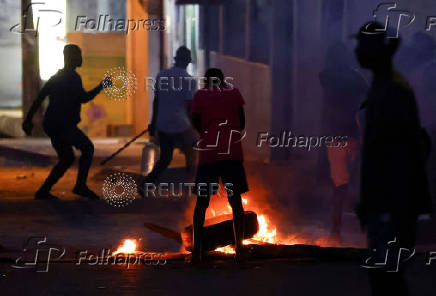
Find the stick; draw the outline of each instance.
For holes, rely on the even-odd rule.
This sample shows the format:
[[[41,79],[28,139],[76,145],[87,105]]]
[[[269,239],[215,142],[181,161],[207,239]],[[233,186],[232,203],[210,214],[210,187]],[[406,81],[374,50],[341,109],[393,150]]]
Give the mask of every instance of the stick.
[[[100,165],[104,165],[105,164],[112,159],[117,155],[140,137],[149,131],[150,130],[146,129],[145,130],[141,132],[141,133],[137,135],[129,141],[122,147],[119,149],[114,153],[105,159],[100,163]]]

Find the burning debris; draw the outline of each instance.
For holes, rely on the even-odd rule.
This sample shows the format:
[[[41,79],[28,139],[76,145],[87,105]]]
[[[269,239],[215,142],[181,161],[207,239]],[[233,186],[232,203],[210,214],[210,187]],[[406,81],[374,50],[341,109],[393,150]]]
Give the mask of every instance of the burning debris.
[[[208,219],[205,221],[205,225],[202,232],[202,246],[205,251],[211,251],[227,245],[234,244],[233,223],[231,215],[224,215],[212,219]],[[257,214],[253,212],[245,212],[244,221],[244,238],[247,239],[251,238],[258,232],[259,228]],[[182,231],[181,236],[184,248],[188,251],[192,251],[193,245],[193,237],[192,224]]]
[[[112,255],[123,254],[133,254],[137,252],[137,241],[134,239],[125,239],[123,244],[114,252],[113,251]]]

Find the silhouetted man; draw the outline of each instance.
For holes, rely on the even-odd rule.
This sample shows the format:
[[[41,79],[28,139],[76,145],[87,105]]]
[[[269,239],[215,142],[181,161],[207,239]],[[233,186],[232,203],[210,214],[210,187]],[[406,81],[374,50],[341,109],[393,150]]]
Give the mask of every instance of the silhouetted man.
[[[363,77],[359,72],[352,68],[352,50],[349,51],[344,44],[339,41],[328,47],[326,58],[325,68],[321,71],[319,76],[321,85],[324,91],[323,118],[323,129],[324,135],[329,136],[339,137],[343,140],[331,143],[326,147],[329,164],[330,176],[333,187],[332,212],[332,224],[330,238],[334,243],[341,243],[342,215],[344,205],[347,201],[350,202],[349,185],[351,177],[351,168],[358,152],[358,140],[359,136],[357,124],[355,116],[359,108],[359,104],[362,102],[367,90],[367,84]]]
[[[243,131],[245,127],[245,118],[243,106],[245,103],[239,91],[224,84],[224,74],[218,69],[213,68],[206,72],[207,85],[202,89],[196,92],[192,105],[191,112],[194,127],[200,134],[200,139],[196,148],[199,152],[199,157],[196,181],[196,188],[195,193],[197,197],[193,220],[193,228],[194,244],[192,256],[194,262],[201,261],[202,257],[201,239],[206,210],[209,206],[210,196],[217,193],[217,185],[220,179],[227,192],[229,202],[232,208],[236,251],[236,257],[240,258],[243,250],[244,224],[244,213],[241,195],[249,190],[243,165],[243,154],[241,141],[243,137]]]
[[[184,153],[186,158],[186,164],[188,171],[192,171],[194,167],[194,156],[193,145],[195,141],[192,128],[188,114],[191,102],[196,89],[196,85],[191,75],[188,74],[186,70],[191,60],[191,51],[183,45],[176,51],[175,62],[173,67],[163,70],[157,75],[155,89],[155,95],[153,105],[153,109],[152,120],[149,126],[149,132],[151,136],[157,135],[160,148],[160,158],[156,163],[153,169],[145,179],[143,183],[153,183],[157,180],[172,161],[173,151],[175,147],[180,147]],[[138,193],[143,194],[141,189]]]
[[[367,229],[369,248],[375,250],[365,264],[370,266],[369,272],[373,295],[385,295],[386,291],[391,295],[408,295],[407,286],[403,277],[403,258],[398,258],[400,254],[409,256],[414,249],[417,215],[431,212],[431,205],[425,168],[423,137],[418,114],[417,106],[413,91],[401,74],[393,68],[392,59],[399,45],[399,39],[388,38],[383,26],[373,21],[364,25],[357,35],[358,44],[355,51],[358,60],[361,66],[373,72],[373,81],[367,99],[362,106],[365,113],[365,120],[361,169],[361,198],[358,213],[362,223]],[[398,272],[387,272],[396,270],[399,261]],[[409,254],[405,254],[404,250],[408,250]],[[401,248],[405,249],[400,253]]]
[[[69,44],[64,47],[64,68],[60,70],[53,76],[49,79],[40,91],[37,98],[32,105],[23,124],[23,129],[29,136],[33,127],[32,120],[35,113],[45,98],[49,96],[49,104],[44,116],[43,125],[44,130],[51,140],[52,145],[58,155],[59,160],[52,170],[40,189],[35,193],[35,199],[57,199],[55,195],[50,194],[50,190],[64,174],[69,167],[73,164],[74,158],[73,146],[81,152],[77,179],[73,193],[94,199],[99,199],[98,195],[89,189],[86,184],[89,170],[92,161],[94,149],[93,142],[76,126],[80,121],[81,104],[91,101],[102,89],[104,85],[111,85],[110,79],[106,77],[106,83],[101,82],[97,87],[87,93],[83,88],[81,78],[75,69],[82,65],[81,49],[77,45]]]

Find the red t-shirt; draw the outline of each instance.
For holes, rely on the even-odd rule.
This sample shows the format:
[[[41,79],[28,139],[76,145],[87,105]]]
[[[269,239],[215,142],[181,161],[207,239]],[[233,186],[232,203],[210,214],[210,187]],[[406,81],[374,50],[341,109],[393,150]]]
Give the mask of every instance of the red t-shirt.
[[[225,87],[204,88],[197,91],[192,102],[191,113],[200,115],[202,130],[199,140],[194,148],[199,151],[199,164],[202,164],[226,160],[243,160],[243,155],[241,142],[245,136],[245,132],[241,130],[241,126],[240,109],[245,103],[238,89],[230,89]]]

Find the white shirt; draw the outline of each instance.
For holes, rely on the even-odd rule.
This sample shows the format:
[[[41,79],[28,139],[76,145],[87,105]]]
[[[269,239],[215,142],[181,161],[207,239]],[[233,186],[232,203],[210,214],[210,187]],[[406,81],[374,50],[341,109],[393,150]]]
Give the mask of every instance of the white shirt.
[[[169,133],[176,133],[183,132],[191,128],[190,122],[186,108],[186,101],[192,100],[196,89],[196,83],[192,76],[184,69],[173,66],[172,68],[162,70],[156,77],[155,93],[158,97],[158,111],[156,125],[156,130]]]

